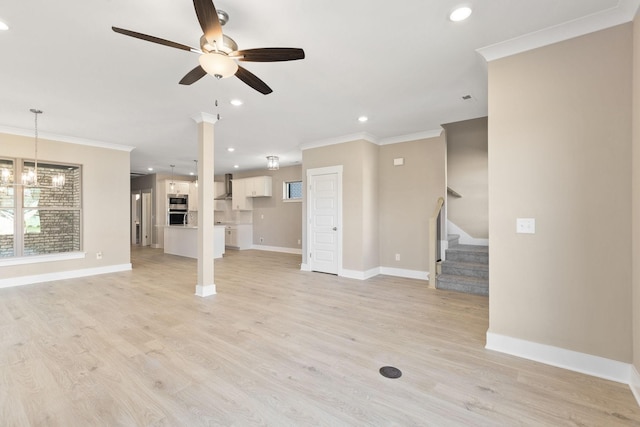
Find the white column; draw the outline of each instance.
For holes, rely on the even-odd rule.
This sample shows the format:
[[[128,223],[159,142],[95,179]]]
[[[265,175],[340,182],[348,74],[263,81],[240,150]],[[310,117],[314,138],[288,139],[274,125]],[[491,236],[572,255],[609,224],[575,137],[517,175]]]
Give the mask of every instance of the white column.
[[[216,294],[216,286],[214,282],[214,125],[217,120],[213,115],[201,113],[194,117],[198,126],[198,243],[196,296],[204,297]]]

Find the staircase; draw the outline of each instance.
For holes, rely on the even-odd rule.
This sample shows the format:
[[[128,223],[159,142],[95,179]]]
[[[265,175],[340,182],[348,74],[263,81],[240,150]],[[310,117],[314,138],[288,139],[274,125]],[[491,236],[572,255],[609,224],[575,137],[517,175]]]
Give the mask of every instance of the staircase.
[[[480,295],[488,296],[489,293],[488,246],[462,245],[458,243],[459,236],[455,235],[448,235],[449,247],[446,251],[446,256],[441,265],[441,273],[436,280],[436,288]]]

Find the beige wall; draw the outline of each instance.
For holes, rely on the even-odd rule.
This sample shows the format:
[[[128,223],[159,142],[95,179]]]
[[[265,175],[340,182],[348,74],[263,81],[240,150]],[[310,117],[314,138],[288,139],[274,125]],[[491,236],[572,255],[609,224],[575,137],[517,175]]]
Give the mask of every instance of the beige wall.
[[[362,140],[311,149],[303,151],[303,174],[306,180],[306,170],[311,169],[343,165],[343,269],[364,272],[380,267],[386,267],[424,272],[428,270],[428,219],[435,207],[438,197],[445,197],[445,145],[444,136],[434,138],[381,146]],[[405,166],[393,166],[393,160],[400,157],[404,158]],[[395,261],[395,254],[400,254],[400,261]],[[303,252],[303,263],[307,254]]]
[[[443,134],[441,137],[389,145],[381,146],[379,159],[380,179],[379,198],[380,266],[420,271],[428,271],[428,221],[434,210],[439,197],[444,197],[446,192],[445,175],[445,139]],[[393,166],[394,158],[404,158],[404,166]],[[400,261],[395,261],[395,254],[400,254]]]
[[[39,161],[45,161],[78,164],[82,165],[82,228],[82,250],[87,252],[86,258],[71,260],[14,266],[2,267],[0,276],[4,278],[35,275],[93,268],[101,268],[126,264],[130,264],[130,217],[129,152],[40,139],[38,150]],[[33,158],[34,152],[33,138],[4,134],[0,134],[0,156],[12,157]],[[96,252],[102,252],[103,257],[100,261],[96,259]]]
[[[442,125],[446,131],[447,151],[447,186],[463,196],[460,198],[447,195],[447,218],[473,238],[482,239],[488,238],[489,227],[488,222],[488,136],[487,117],[474,119]]]
[[[633,319],[633,360],[636,370],[640,371],[640,261],[640,215],[640,16],[636,16],[633,26],[633,91],[632,152],[632,242],[633,247],[632,252],[633,267],[632,274],[633,297],[632,301]]]
[[[625,362],[632,361],[631,316],[631,95],[632,25],[623,25],[492,62],[489,66],[489,213],[490,247],[490,332]],[[516,219],[520,217],[535,217],[536,235],[515,234]]]
[[[360,140],[351,142],[306,150],[303,151],[303,176],[306,184],[306,174],[308,169],[343,165],[343,198],[342,202],[343,210],[343,268],[356,271],[365,271],[373,265],[377,256],[369,248],[365,249],[364,222],[370,221],[372,215],[376,215],[370,212],[364,213],[365,197],[372,197],[370,187],[368,193],[365,189],[364,178],[366,168],[374,168],[371,164],[371,150],[375,150],[375,145],[365,140]],[[303,240],[306,235],[305,221],[303,221]],[[303,249],[303,263],[307,261],[306,253]],[[367,238],[377,242],[377,235],[373,237],[369,236]],[[302,208],[306,215],[306,202]]]
[[[272,197],[261,197],[253,199],[253,244],[291,249],[301,249],[302,233],[302,202],[283,202],[283,182],[290,181],[302,180],[302,165],[283,167],[275,171],[270,171],[265,169],[234,174],[234,178],[243,178],[255,176],[272,176]],[[217,180],[225,180],[221,175]],[[259,242],[262,236],[263,241]]]

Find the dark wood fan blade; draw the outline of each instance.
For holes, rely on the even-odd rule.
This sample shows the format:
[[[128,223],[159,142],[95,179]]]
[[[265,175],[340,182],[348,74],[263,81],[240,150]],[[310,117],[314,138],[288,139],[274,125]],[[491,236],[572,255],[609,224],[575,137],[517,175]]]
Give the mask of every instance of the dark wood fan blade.
[[[241,50],[230,53],[229,56],[237,59],[241,61],[262,62],[270,62],[287,61],[303,59],[306,57],[303,49],[295,48],[258,48],[254,49]]]
[[[252,88],[265,95],[273,92],[271,88],[265,83],[255,75],[244,68],[239,66],[235,76]]]
[[[199,50],[186,45],[185,45],[167,40],[137,32],[115,27],[111,27],[114,32],[143,40],[179,49],[189,51],[196,52],[200,52]]]
[[[184,85],[190,85],[194,83],[203,77],[207,74],[205,70],[199,65],[193,69],[188,73],[180,80],[179,84]]]
[[[217,11],[212,1],[213,0],[193,0],[194,6],[198,20],[203,31],[205,37],[210,43],[215,40],[220,49],[223,45],[223,36],[222,27],[219,21]]]

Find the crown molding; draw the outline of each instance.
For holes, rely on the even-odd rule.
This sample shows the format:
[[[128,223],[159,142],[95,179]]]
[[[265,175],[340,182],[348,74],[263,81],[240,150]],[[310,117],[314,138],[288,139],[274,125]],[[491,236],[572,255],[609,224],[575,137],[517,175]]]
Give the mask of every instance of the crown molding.
[[[38,133],[39,139],[43,139],[74,144],[108,149],[131,152],[136,147],[125,145],[115,144],[106,142],[76,137],[43,132],[39,131]],[[33,137],[35,131],[18,128],[0,126],[0,133],[2,133],[19,136]]]
[[[640,5],[640,0],[620,0],[617,6],[580,18],[495,44],[475,50],[484,57],[488,62],[510,56],[530,50],[570,39],[632,21],[635,17]]]
[[[361,140],[364,140],[379,146],[387,145],[437,137],[442,134],[443,128],[431,130],[416,133],[380,139],[371,134],[365,132],[352,134],[302,144],[298,147],[303,151],[309,149],[322,147],[350,142]]]
[[[365,140],[372,143],[378,144],[377,140],[374,136],[370,134],[365,132],[357,133],[316,141],[302,144],[298,147],[303,151],[309,149],[322,147],[339,144],[361,140]]]
[[[387,138],[380,140],[378,145],[388,145],[419,140],[439,137],[442,133],[443,129],[439,127],[439,129],[430,130],[417,133],[410,134]]]
[[[207,123],[214,124],[218,121],[217,117],[215,115],[203,112],[197,114],[192,117],[195,122],[199,124],[203,122]]]

